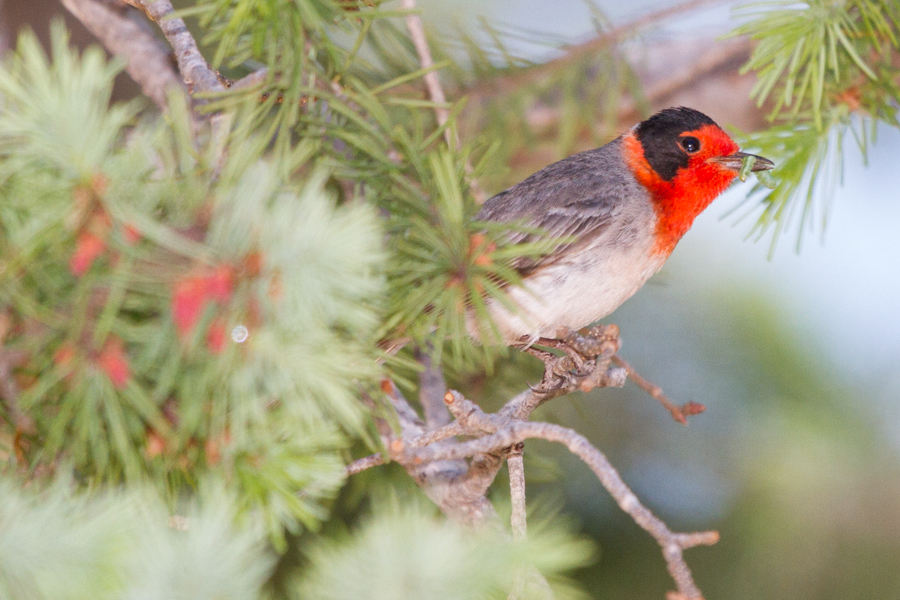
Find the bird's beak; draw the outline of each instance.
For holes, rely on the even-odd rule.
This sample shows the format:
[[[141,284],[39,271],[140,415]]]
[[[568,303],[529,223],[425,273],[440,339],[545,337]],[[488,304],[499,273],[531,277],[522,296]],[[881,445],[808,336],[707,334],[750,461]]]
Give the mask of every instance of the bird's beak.
[[[753,172],[771,170],[775,166],[773,162],[761,156],[748,154],[743,152],[737,152],[728,156],[714,157],[709,159],[710,162],[716,163],[726,168],[740,173],[742,167],[744,158],[748,156],[753,156],[756,160],[751,170]]]

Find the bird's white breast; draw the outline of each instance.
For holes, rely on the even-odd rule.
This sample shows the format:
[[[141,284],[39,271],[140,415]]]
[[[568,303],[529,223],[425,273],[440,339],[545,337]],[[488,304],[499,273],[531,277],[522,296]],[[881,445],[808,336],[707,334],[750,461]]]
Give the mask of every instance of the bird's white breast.
[[[524,287],[511,288],[508,293],[519,310],[513,314],[493,299],[489,304],[489,310],[506,343],[514,343],[524,336],[533,341],[540,337],[554,338],[561,327],[577,330],[608,315],[636,292],[654,274],[660,269],[666,257],[654,251],[656,216],[648,200],[642,199],[635,201],[618,215],[614,223],[588,245],[572,252],[563,259],[539,270],[526,278]]]

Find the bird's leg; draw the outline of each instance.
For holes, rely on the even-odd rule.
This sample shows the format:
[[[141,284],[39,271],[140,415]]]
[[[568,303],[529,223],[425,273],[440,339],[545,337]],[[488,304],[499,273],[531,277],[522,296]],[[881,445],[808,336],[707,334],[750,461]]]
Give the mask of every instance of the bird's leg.
[[[544,373],[541,381],[539,385],[532,388],[537,391],[545,392],[562,388],[571,384],[573,378],[572,371],[579,368],[569,356],[559,356],[550,352],[537,348],[531,345],[518,345],[521,350],[538,358],[544,363]]]
[[[560,327],[557,338],[540,338],[536,344],[560,350],[566,353],[579,367],[583,367],[594,362],[600,357],[608,358],[615,354],[620,346],[619,330],[617,325],[596,325],[584,333]],[[585,369],[579,368],[580,372]]]
[[[560,332],[566,334],[561,338],[570,351],[578,354],[586,360],[596,359],[600,357],[611,357],[617,352],[621,344],[618,326],[612,324],[608,325],[596,325],[583,334],[576,331],[565,330]]]
[[[535,389],[541,391],[557,390],[565,387],[584,389],[589,389],[602,385],[601,380],[606,376],[613,355],[618,351],[620,343],[618,326],[612,325],[600,325],[592,328],[583,334],[566,329],[560,329],[557,338],[540,338],[532,345],[523,343],[519,348],[538,358],[545,364],[545,371],[540,385]],[[561,356],[534,347],[535,345],[558,350],[565,354]]]
[[[564,365],[558,366],[567,366],[569,371],[574,371],[579,374],[585,373],[585,363],[586,357],[571,347],[564,339],[550,338],[540,338],[534,343],[537,345],[555,349],[562,352],[566,355],[562,357],[549,353],[545,353],[556,359],[568,358],[568,361],[564,361]]]

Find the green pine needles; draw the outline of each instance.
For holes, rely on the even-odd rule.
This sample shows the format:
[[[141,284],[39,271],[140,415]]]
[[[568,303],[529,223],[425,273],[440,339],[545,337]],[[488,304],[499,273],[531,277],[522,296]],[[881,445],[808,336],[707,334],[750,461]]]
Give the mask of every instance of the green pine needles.
[[[138,118],[139,103],[110,104],[111,85],[119,65],[107,65],[98,49],[75,55],[60,24],[54,25],[52,60],[46,58],[33,36],[26,34],[0,80],[5,105],[0,124],[0,241],[4,347],[16,353],[17,395],[10,404],[22,419],[4,444],[9,462],[39,473],[65,459],[85,484],[148,481],[174,500],[208,477],[233,483],[239,507],[262,510],[272,538],[283,549],[285,532],[314,526],[328,514],[323,505],[342,484],[345,451],[354,439],[371,440],[359,398],[364,389],[378,389],[380,342],[411,339],[416,347],[448,345],[450,364],[471,369],[497,348],[472,343],[469,330],[488,342],[496,336],[484,306],[487,298],[505,299],[504,286],[517,278],[510,265],[517,256],[545,253],[551,246],[506,247],[500,234],[471,221],[478,208],[468,192],[467,149],[450,151],[444,144],[444,128],[434,128],[434,103],[419,99],[406,82],[422,75],[422,68],[403,78],[391,77],[389,65],[368,74],[354,49],[312,52],[302,44],[303,82],[281,70],[292,45],[279,46],[279,55],[265,52],[242,34],[228,35],[231,12],[211,13],[213,37],[227,55],[270,61],[270,78],[260,86],[212,98],[205,108],[226,111],[228,132],[194,120],[181,97],[172,94],[166,118]],[[299,19],[310,7],[297,2],[280,13],[277,26],[296,17],[311,38],[342,34],[332,17]],[[391,357],[387,371],[408,376],[408,361]]]

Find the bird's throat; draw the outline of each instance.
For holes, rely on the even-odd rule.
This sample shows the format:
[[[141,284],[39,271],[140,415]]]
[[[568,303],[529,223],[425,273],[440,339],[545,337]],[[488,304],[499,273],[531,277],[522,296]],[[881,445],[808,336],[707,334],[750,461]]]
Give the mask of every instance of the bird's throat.
[[[653,203],[657,218],[654,252],[661,254],[669,254],[692,225],[696,217],[717,197],[724,191],[735,178],[735,174],[704,161],[698,161],[679,171],[672,179],[666,180],[659,176],[650,166],[644,158],[640,142],[632,135],[626,135],[623,139],[624,158],[637,179],[649,192]]]

